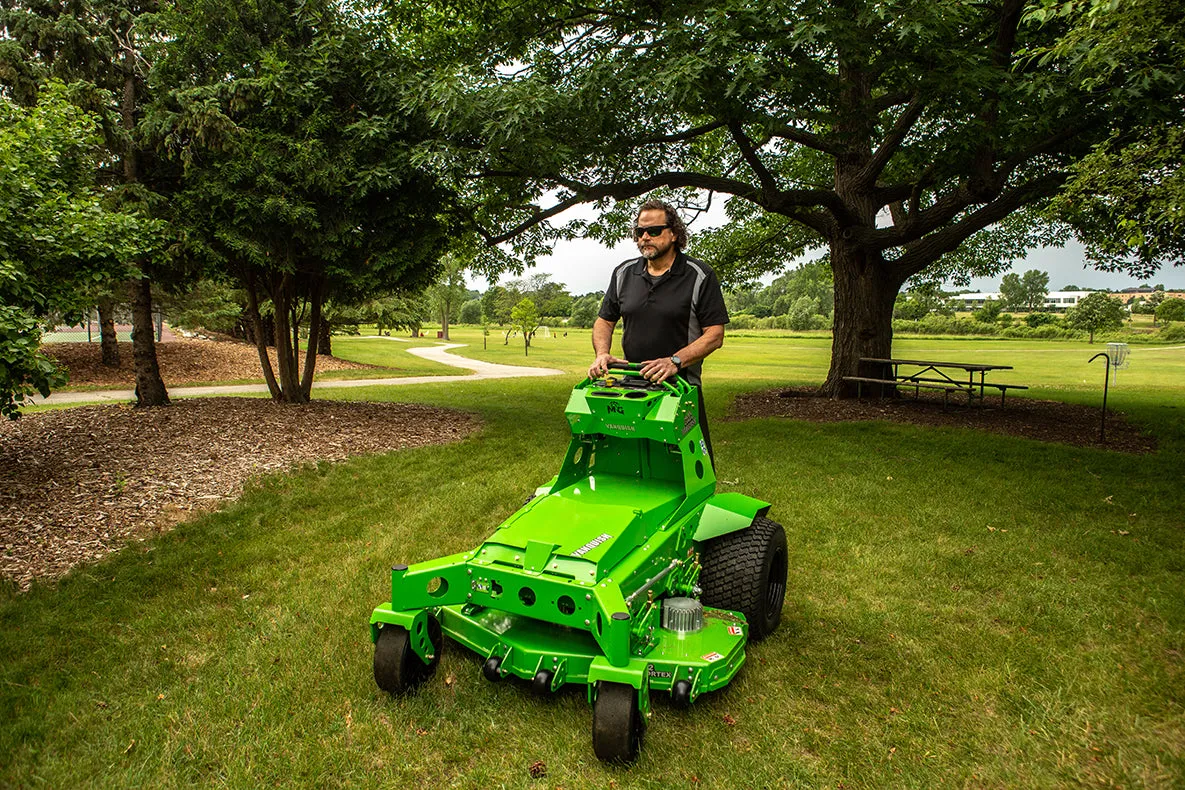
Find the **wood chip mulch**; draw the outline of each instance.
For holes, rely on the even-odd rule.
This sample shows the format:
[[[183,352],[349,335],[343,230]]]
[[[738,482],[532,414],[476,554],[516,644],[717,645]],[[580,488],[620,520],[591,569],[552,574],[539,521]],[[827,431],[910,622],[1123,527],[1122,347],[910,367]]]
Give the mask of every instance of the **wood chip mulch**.
[[[215,381],[263,381],[260,360],[255,346],[231,339],[179,338],[155,344],[162,377],[168,387],[195,384],[205,385]],[[129,389],[135,386],[132,343],[119,342],[120,366],[115,368],[101,365],[101,349],[98,343],[49,343],[41,348],[67,368],[70,386],[86,385]],[[375,366],[351,362],[326,355],[318,355],[314,371],[320,372],[345,369],[369,369]],[[274,371],[276,369],[275,349],[268,349]]]
[[[734,402],[728,419],[749,419],[761,417],[783,417],[816,422],[872,421],[878,420],[916,425],[969,428],[1049,442],[1132,453],[1151,453],[1157,448],[1156,438],[1127,421],[1123,414],[1109,410],[1105,430],[1105,443],[1099,444],[1101,413],[1100,408],[1019,397],[1008,397],[1001,408],[998,398],[989,398],[986,407],[967,407],[960,397],[944,407],[941,394],[925,392],[916,400],[912,392],[897,398],[874,398],[836,400],[821,396],[812,388],[778,388],[739,396]]]
[[[197,510],[211,509],[238,496],[249,479],[298,464],[462,440],[481,425],[474,415],[422,405],[317,401],[301,406],[282,405],[264,399],[212,398],[178,401],[166,408],[136,409],[129,406],[91,406],[26,415],[18,421],[0,420],[0,577],[26,590],[34,580],[59,578],[78,563],[98,560],[129,542],[165,531]]]

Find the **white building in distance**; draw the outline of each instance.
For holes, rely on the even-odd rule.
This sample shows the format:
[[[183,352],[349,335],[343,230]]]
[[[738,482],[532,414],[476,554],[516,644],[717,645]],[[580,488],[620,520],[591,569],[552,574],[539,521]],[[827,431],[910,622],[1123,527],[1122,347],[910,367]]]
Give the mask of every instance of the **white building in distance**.
[[[1045,301],[1045,308],[1050,311],[1063,311],[1077,305],[1079,301],[1089,295],[1092,291],[1056,291],[1047,293]],[[1001,302],[1003,298],[1001,294],[997,292],[990,293],[975,293],[961,294],[950,296],[949,300],[961,311],[971,311],[981,308],[989,300]]]

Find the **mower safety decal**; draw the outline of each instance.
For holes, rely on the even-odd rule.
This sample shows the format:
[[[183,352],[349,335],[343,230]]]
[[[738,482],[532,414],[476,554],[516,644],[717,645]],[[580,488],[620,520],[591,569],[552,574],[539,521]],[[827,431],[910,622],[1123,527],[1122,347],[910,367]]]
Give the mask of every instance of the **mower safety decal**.
[[[603,533],[584,545],[572,552],[571,556],[578,557],[582,556],[607,541],[612,539],[612,536],[606,533]]]
[[[720,660],[724,658],[724,656],[717,652],[712,652],[702,656],[703,660],[710,662],[715,662]]]
[[[743,635],[743,629],[739,626],[735,625],[731,625],[727,628],[729,635],[734,636],[739,636]]]

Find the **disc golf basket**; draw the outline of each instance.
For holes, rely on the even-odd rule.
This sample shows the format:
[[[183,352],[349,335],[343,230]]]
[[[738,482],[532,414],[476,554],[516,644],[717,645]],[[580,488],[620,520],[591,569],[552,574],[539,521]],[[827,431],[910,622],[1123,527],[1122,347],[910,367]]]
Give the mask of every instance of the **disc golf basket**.
[[[1129,352],[1128,344],[1115,342],[1107,343],[1107,352],[1112,370],[1115,371],[1128,368],[1129,364],[1128,360]]]
[[[1105,440],[1106,408],[1109,385],[1110,371],[1128,367],[1128,360],[1129,348],[1127,343],[1107,343],[1108,351],[1098,353],[1088,360],[1088,364],[1101,356],[1105,361],[1105,378],[1099,440],[1101,444]]]

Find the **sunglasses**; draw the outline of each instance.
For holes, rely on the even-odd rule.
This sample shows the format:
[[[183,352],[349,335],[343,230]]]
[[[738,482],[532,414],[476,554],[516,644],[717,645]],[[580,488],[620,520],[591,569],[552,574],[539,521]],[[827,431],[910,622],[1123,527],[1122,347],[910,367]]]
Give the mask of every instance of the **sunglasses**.
[[[641,239],[644,235],[648,235],[652,238],[656,238],[671,226],[665,224],[664,225],[642,226],[636,226],[633,230],[633,235],[635,239]]]

